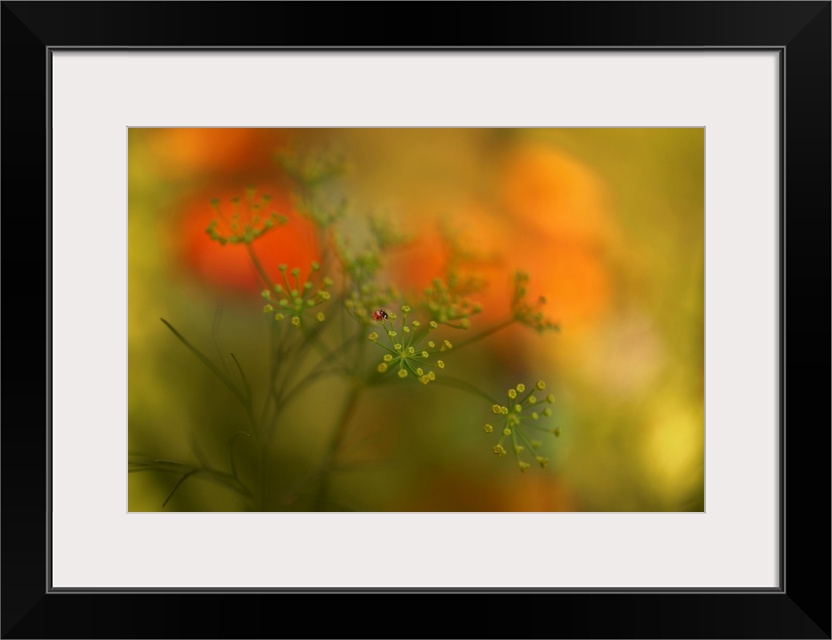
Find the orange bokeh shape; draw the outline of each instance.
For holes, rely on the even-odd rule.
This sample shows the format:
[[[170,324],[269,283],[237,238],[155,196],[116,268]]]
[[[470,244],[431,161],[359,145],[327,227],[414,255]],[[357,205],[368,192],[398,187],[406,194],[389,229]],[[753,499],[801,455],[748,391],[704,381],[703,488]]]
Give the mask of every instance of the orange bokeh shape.
[[[227,243],[223,245],[209,237],[205,230],[217,216],[210,203],[212,198],[218,198],[222,209],[229,216],[232,209],[231,197],[239,197],[244,201],[244,194],[238,190],[226,188],[219,190],[205,190],[191,196],[183,207],[176,248],[180,265],[186,272],[212,287],[229,292],[254,293],[264,289],[264,283],[257,273],[246,245]],[[258,195],[269,194],[272,198],[265,210],[267,215],[272,211],[286,217],[286,223],[276,226],[255,240],[251,246],[272,283],[282,282],[278,265],[286,264],[289,269],[299,267],[301,282],[308,276],[312,261],[320,261],[321,252],[317,238],[317,230],[312,222],[294,212],[288,192],[263,189],[255,191]]]

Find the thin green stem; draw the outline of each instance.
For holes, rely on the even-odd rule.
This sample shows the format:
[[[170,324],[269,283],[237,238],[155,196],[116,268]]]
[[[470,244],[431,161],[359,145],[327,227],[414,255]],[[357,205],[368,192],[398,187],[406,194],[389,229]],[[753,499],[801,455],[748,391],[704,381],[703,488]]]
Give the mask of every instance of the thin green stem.
[[[316,367],[290,389],[287,392],[279,410],[278,415],[285,407],[293,397],[296,397],[298,390],[318,378],[327,375],[333,375],[345,372],[337,369],[319,368]]]
[[[198,467],[169,460],[161,459],[152,459],[144,461],[130,461],[129,472],[151,471],[183,474],[165,500],[165,504],[169,501],[173,494],[181,485],[188,478],[196,474],[202,474],[207,477],[222,484],[246,498],[251,498],[252,494],[238,478],[231,474],[208,467]]]
[[[270,354],[268,388],[268,393],[265,395],[262,408],[260,412],[260,419],[263,424],[269,424],[266,420],[266,415],[272,401],[277,402],[278,399],[276,394],[275,383],[277,375],[277,362],[282,360],[281,350],[283,349],[276,344],[276,333],[281,329],[282,325],[270,320],[269,336],[270,342]]]
[[[444,376],[437,376],[436,379],[430,384],[438,384],[463,390],[486,399],[492,404],[500,404],[491,397],[491,396],[474,385],[460,379],[450,377]]]
[[[251,399],[245,392],[240,390],[234,382],[218,367],[198,349],[186,339],[169,323],[163,318],[159,318],[168,328],[183,344],[192,353],[211,371],[219,378],[234,395],[243,407],[254,431],[259,434],[260,430],[252,408]]]
[[[516,430],[521,439],[528,448],[531,455],[537,457],[537,449],[533,445],[531,441],[522,430],[517,426]]]
[[[313,510],[318,511],[323,509],[327,502],[330,485],[332,467],[344,438],[348,425],[357,405],[358,400],[362,390],[361,384],[357,380],[353,385],[348,395],[347,400],[340,417],[332,434],[326,450],[322,465],[321,475],[313,505]]]
[[[257,462],[257,481],[254,499],[254,511],[260,512],[265,511],[266,474],[266,446],[263,442],[259,443]]]
[[[516,433],[516,429],[512,429],[511,434],[513,448],[514,456],[518,463],[520,463],[520,458],[518,450],[518,443]]]
[[[246,244],[247,250],[249,254],[251,261],[264,283],[270,291],[274,291],[274,286],[272,282],[259,260],[251,244]]]
[[[238,472],[236,466],[234,454],[234,444],[236,440],[237,436],[242,435],[249,437],[251,436],[248,433],[243,431],[236,431],[231,437],[229,441],[229,455],[231,471],[233,477],[238,479]]]
[[[547,428],[539,426],[533,423],[525,422],[523,424],[524,427],[536,430],[542,432],[552,434],[553,432],[551,428]]]
[[[314,329],[307,332],[303,326],[300,327],[303,334],[316,349],[318,350],[325,360],[334,360],[339,365],[346,368],[346,363],[341,362],[341,357],[340,352],[344,351],[345,345],[343,345],[337,350],[329,349],[319,337],[323,329],[323,327],[319,329]]]
[[[454,349],[459,349],[469,345],[485,338],[509,326],[515,322],[515,318],[511,317],[492,327],[468,339],[454,345]]]

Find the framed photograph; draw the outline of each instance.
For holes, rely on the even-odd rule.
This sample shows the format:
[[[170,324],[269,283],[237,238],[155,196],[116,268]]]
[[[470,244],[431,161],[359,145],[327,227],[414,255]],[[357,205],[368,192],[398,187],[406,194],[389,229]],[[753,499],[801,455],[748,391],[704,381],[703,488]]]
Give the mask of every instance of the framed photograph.
[[[545,3],[466,5],[403,5],[395,42],[369,26],[379,7],[355,4],[236,3],[7,3],[2,6],[6,252],[6,415],[3,437],[3,637],[206,637],[436,635],[436,625],[419,615],[427,596],[456,619],[483,620],[473,635],[604,637],[830,637],[829,472],[830,3]],[[407,622],[405,633],[351,624],[350,603],[378,596]],[[299,598],[324,598],[335,613],[313,627],[273,614]],[[524,615],[481,616],[484,598],[529,605]],[[24,244],[13,230],[24,219],[35,227]]]

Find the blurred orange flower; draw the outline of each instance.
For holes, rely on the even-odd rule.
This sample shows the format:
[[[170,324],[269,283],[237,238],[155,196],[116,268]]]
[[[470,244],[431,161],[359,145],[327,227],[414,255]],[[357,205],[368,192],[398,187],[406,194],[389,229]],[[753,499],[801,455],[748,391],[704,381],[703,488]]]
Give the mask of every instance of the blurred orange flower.
[[[500,206],[515,223],[516,244],[524,249],[511,254],[509,260],[531,275],[531,287],[547,297],[547,311],[555,320],[571,328],[598,320],[608,305],[611,289],[607,258],[617,233],[606,211],[604,184],[590,169],[577,160],[560,151],[541,145],[526,145],[509,152],[504,166],[499,191]]]
[[[252,262],[247,245],[215,242],[205,231],[217,215],[210,201],[215,198],[219,199],[219,206],[230,217],[233,205],[231,199],[237,197],[241,199],[241,207],[245,208],[245,198],[240,189],[222,188],[201,191],[189,197],[182,211],[176,249],[181,268],[207,284],[228,291],[248,294],[261,291],[264,287]],[[288,190],[257,189],[257,195],[271,195],[267,209],[287,218],[285,224],[275,226],[253,242],[251,246],[272,282],[278,282],[280,277],[279,264],[286,264],[290,268],[300,268],[302,279],[306,277],[313,261],[320,261],[321,252],[317,236],[317,228],[308,220],[293,212]]]
[[[227,128],[168,128],[149,131],[148,142],[149,150],[160,169],[170,177],[178,178],[204,174],[237,175],[274,168],[273,155],[275,149],[285,143],[288,137],[286,130],[275,129]]]
[[[501,476],[499,482],[494,483],[494,476],[472,478],[469,474],[457,473],[432,469],[430,476],[419,478],[418,489],[413,490],[411,503],[403,507],[399,500],[390,504],[390,510],[426,511],[527,512],[565,512],[578,510],[578,503],[571,489],[551,474],[536,473],[522,474],[516,471],[516,464],[512,469],[512,473]]]
[[[480,320],[504,319],[509,313],[508,281],[503,240],[507,228],[504,222],[498,219],[485,208],[476,204],[469,204],[444,220],[434,219],[423,222],[416,232],[413,241],[389,256],[387,269],[390,282],[417,297],[438,278],[447,284],[451,273],[455,276],[458,289],[465,296],[482,305],[482,312],[476,316]]]
[[[617,232],[605,209],[606,198],[602,181],[585,165],[564,153],[543,145],[523,145],[507,153],[498,175],[495,204],[475,203],[454,211],[447,228],[451,230],[449,238],[443,239],[438,221],[424,222],[414,242],[401,250],[390,261],[390,277],[404,289],[420,291],[430,284],[433,278],[444,278],[451,265],[463,279],[473,277],[481,280],[485,286],[470,297],[482,304],[481,323],[499,321],[508,317],[514,270],[522,270],[530,275],[530,300],[543,295],[547,301],[542,310],[547,318],[575,329],[600,319],[610,301],[611,283],[607,258]]]

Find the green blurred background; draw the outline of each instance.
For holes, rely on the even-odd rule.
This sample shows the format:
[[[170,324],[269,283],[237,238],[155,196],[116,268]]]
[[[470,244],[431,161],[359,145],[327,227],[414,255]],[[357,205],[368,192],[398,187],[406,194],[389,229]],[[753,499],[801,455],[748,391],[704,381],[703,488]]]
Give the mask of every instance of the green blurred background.
[[[264,316],[256,278],[243,248],[213,244],[204,231],[212,216],[209,199],[242,196],[248,186],[273,196],[277,211],[290,211],[294,204],[275,154],[336,150],[347,162],[337,190],[357,216],[384,216],[413,241],[389,255],[381,276],[406,292],[422,290],[448,261],[441,230],[472,257],[467,268],[484,278],[487,286],[477,297],[484,311],[472,319],[472,333],[496,324],[507,315],[511,272],[519,268],[531,274],[531,291],[547,296],[546,314],[561,325],[561,332],[541,334],[515,325],[447,358],[457,375],[503,398],[508,387],[544,378],[556,399],[551,425],[560,427],[560,436],[545,438],[541,450],[550,464],[521,474],[511,455],[500,459],[490,451],[496,440],[482,428],[492,415],[484,399],[439,385],[385,385],[363,392],[345,436],[331,490],[334,508],[368,511],[702,511],[704,505],[704,129],[131,129],[129,133],[129,454],[229,469],[228,440],[245,425],[243,412],[227,389],[159,322],[162,317],[218,363],[234,352],[255,388],[269,368],[270,316]],[[343,380],[324,377],[298,392],[267,454],[268,510],[306,510],[307,476],[320,462],[347,387]],[[242,497],[206,476],[195,475],[182,485],[164,511],[236,511],[248,508]],[[129,510],[157,512],[180,477],[172,473],[145,471],[129,474]],[[264,264],[307,265],[311,259],[303,232],[293,235],[277,230],[255,245]],[[234,440],[242,479],[254,445],[245,437]]]

